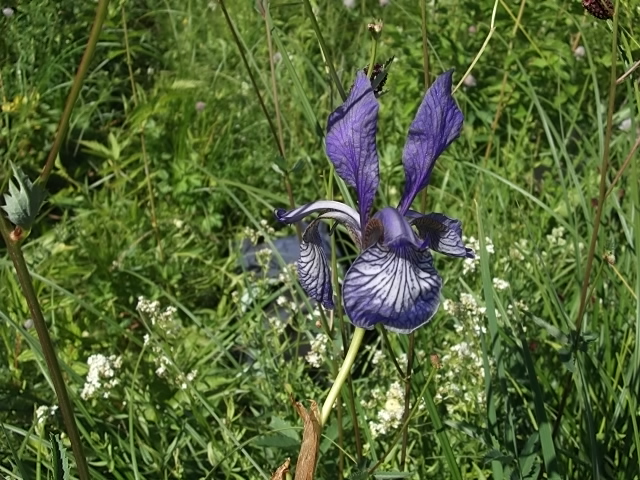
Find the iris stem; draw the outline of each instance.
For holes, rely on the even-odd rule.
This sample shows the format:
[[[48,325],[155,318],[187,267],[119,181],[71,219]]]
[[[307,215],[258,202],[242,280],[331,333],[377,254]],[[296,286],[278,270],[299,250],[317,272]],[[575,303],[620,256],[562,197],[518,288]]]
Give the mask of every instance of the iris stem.
[[[321,421],[321,425],[324,426],[329,418],[332,408],[339,394],[341,389],[348,377],[364,337],[365,330],[361,328],[356,328],[351,341],[349,348],[342,365],[325,401],[322,407]]]
[[[368,78],[371,78],[372,73],[374,68],[377,54],[377,49],[378,43],[377,39],[374,38],[373,42],[372,42],[370,58],[368,66],[367,75]]]

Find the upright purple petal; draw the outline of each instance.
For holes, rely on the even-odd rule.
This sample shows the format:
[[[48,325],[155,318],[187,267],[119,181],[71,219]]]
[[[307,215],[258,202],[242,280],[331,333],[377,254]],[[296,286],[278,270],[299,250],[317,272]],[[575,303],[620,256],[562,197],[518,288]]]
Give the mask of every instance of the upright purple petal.
[[[350,320],[355,326],[367,329],[373,328],[376,324],[381,323],[389,330],[400,333],[409,333],[425,324],[433,317],[439,306],[442,281],[434,267],[432,258],[428,250],[420,250],[409,244],[402,246],[386,246],[380,242],[366,249],[356,260],[346,274],[343,285],[343,299],[346,312]]]
[[[403,194],[399,207],[400,212],[404,214],[409,208],[418,193],[428,185],[431,173],[437,158],[459,135],[462,127],[463,117],[451,94],[452,78],[453,71],[451,70],[440,75],[428,90],[410,127],[403,153],[403,160],[406,180]]]
[[[355,83],[346,101],[329,116],[326,139],[326,153],[335,166],[337,172],[345,182],[357,190],[361,224],[365,225],[376,194],[379,182],[379,168],[376,147],[377,116],[379,106],[372,89],[370,81],[363,72],[358,72]]]

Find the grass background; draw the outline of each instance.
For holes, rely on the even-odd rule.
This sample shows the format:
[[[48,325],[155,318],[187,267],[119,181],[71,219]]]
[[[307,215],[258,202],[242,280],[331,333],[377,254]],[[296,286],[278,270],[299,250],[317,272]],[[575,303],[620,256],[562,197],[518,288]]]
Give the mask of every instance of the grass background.
[[[328,115],[342,100],[326,68],[318,37],[301,2],[273,2],[270,7],[273,49],[269,49],[265,19],[249,0],[226,4],[269,114],[276,119],[269,58],[273,55],[285,155],[280,155],[220,6],[208,1],[113,0],[71,122],[70,131],[48,186],[50,197],[23,249],[74,401],[93,478],[267,478],[286,457],[297,457],[302,427],[288,398],[323,400],[351,333],[338,316],[320,368],[310,366],[303,355],[322,330],[308,316],[310,308],[292,277],[273,280],[240,267],[241,245],[249,227],[265,242],[296,233],[293,228],[276,225],[271,211],[288,205],[284,171],[297,204],[340,193],[323,150],[322,132]],[[386,407],[384,393],[401,378],[391,358],[404,362],[409,346],[407,336],[369,334],[352,376],[356,415],[342,406],[323,432],[317,478],[365,478],[362,471],[375,465],[378,478],[639,479],[640,463],[639,405],[640,341],[638,230],[638,170],[633,161],[604,203],[581,335],[574,329],[595,217],[603,156],[609,156],[608,186],[636,142],[639,92],[635,72],[610,95],[611,62],[620,76],[639,55],[636,29],[640,12],[633,2],[620,1],[618,46],[612,49],[612,24],[586,15],[579,1],[496,2],[494,33],[472,73],[477,85],[458,88],[455,97],[466,117],[462,135],[437,163],[426,207],[462,219],[466,235],[480,240],[480,263],[469,273],[460,261],[438,257],[435,262],[445,281],[443,296],[456,304],[418,332],[410,400],[419,406],[409,422],[406,466],[401,459],[400,427],[376,437],[369,426]],[[35,0],[12,4],[14,16],[0,16],[0,139],[1,183],[5,192],[13,161],[35,178],[46,158],[95,13],[95,3]],[[425,87],[420,2],[393,0],[384,8],[372,0],[357,1],[352,10],[335,0],[312,3],[331,61],[345,89],[369,60],[370,42],[366,24],[376,17],[384,21],[377,61],[395,57],[381,103],[378,142],[382,181],[377,206],[397,203],[402,186],[401,148]],[[57,403],[11,262],[3,251],[0,266],[0,473],[7,478],[50,478],[54,473],[49,434],[63,431],[58,413],[38,424],[35,409]],[[448,0],[426,6],[430,76],[455,67],[457,84],[490,33],[494,4],[488,1]],[[118,383],[107,398],[81,399],[89,355],[121,355]],[[140,295],[175,308],[180,328],[168,335],[135,309]],[[277,297],[289,297],[287,328],[275,322]],[[355,252],[337,236],[343,273]],[[159,351],[171,359],[168,376],[156,376]],[[553,428],[564,391],[571,390],[556,432]],[[363,460],[357,457],[354,423],[364,444]],[[493,288],[496,276],[510,283],[506,291]],[[179,376],[198,370],[184,390]],[[439,354],[442,368],[433,367],[428,355]],[[565,230],[560,242],[551,233],[558,226]],[[605,252],[615,255],[614,266],[602,258]],[[467,293],[477,306],[461,303]]]

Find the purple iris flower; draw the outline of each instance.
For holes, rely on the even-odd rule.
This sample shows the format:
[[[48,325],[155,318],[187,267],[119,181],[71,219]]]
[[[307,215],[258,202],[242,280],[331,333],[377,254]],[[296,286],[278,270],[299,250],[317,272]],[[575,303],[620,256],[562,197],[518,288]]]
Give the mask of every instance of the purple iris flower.
[[[410,209],[413,200],[428,184],[436,159],[459,135],[464,117],[451,96],[452,70],[439,76],[427,92],[410,127],[403,153],[403,161],[406,179],[403,195],[398,208],[386,207],[370,216],[379,182],[379,167],[376,146],[377,117],[379,105],[366,74],[359,72],[347,100],[329,116],[326,139],[326,152],[341,178],[357,191],[359,212],[338,201],[320,200],[289,211],[280,208],[274,213],[279,221],[292,224],[313,213],[319,214],[304,231],[297,265],[299,280],[306,293],[327,308],[334,307],[330,272],[318,229],[320,220],[333,220],[343,224],[361,251],[348,271],[343,281],[343,301],[346,313],[355,326],[371,330],[378,322],[392,332],[409,333],[430,321],[439,306],[442,280],[434,267],[431,250],[457,257],[474,257],[473,251],[465,246],[462,240],[461,222],[439,213],[421,214]]]

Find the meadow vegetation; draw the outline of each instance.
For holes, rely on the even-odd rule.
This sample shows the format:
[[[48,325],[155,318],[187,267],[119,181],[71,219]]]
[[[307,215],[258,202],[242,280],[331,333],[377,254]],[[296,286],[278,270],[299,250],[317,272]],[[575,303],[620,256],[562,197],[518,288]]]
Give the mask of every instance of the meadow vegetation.
[[[45,190],[49,193],[31,230],[19,241],[73,406],[91,479],[267,479],[289,457],[294,475],[304,425],[291,401],[323,404],[354,332],[341,307],[329,312],[308,300],[295,278],[296,228],[277,223],[273,211],[327,197],[354,204],[353,194],[336,175],[323,149],[327,118],[371,59],[372,37],[366,25],[379,18],[383,23],[375,58],[381,64],[393,57],[380,101],[378,148],[381,181],[377,203],[397,205],[403,188],[402,149],[407,130],[427,87],[439,73],[454,68],[455,99],[465,116],[462,134],[438,160],[427,193],[413,204],[422,211],[444,212],[462,220],[466,243],[477,252],[476,259],[452,260],[433,254],[444,283],[441,308],[431,322],[410,335],[368,330],[349,379],[320,437],[316,479],[640,479],[640,237],[638,148],[640,95],[638,70],[617,81],[640,58],[640,7],[631,0],[615,1],[615,18],[596,19],[577,1],[408,0],[306,1],[112,0]],[[0,187],[6,193],[17,165],[35,182],[52,150],[60,118],[99,7],[106,1],[16,0],[0,13]],[[11,241],[4,221],[0,265],[0,477],[11,479],[80,478],[49,369],[6,242]],[[343,228],[327,234],[337,286],[357,254]]]

